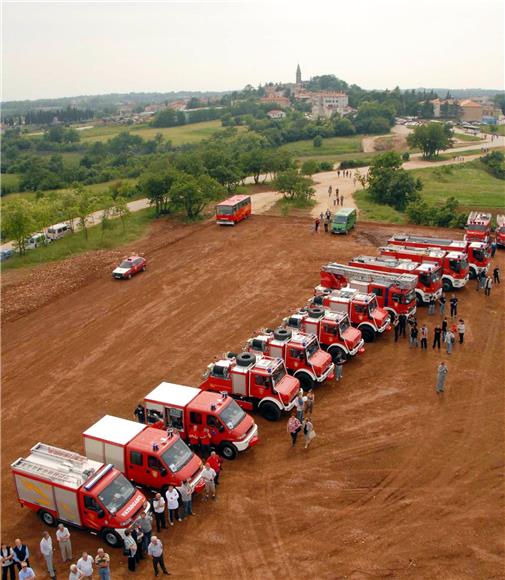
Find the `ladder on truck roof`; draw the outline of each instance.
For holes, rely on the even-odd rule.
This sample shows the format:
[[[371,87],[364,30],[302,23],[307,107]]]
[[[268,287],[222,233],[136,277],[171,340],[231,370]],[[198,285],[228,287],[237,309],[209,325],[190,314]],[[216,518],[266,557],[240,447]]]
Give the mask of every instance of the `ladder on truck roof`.
[[[441,258],[445,256],[445,251],[438,248],[432,247],[414,247],[410,246],[390,245],[382,246],[378,248],[379,253],[383,251],[399,252],[403,252],[411,254],[415,256],[424,256],[437,258]],[[435,252],[435,255],[432,253]]]
[[[79,485],[82,483],[82,479],[78,473],[67,473],[60,471],[56,468],[49,467],[26,459],[20,458],[11,466],[26,473],[44,477],[49,480],[56,482],[66,483],[75,485]]]
[[[467,224],[475,224],[486,225],[491,219],[491,214],[483,212],[473,211],[469,213]]]
[[[42,443],[39,443],[33,447],[32,446],[31,452],[42,457],[48,457],[69,462],[78,466],[82,466],[89,462],[87,458],[77,453],[69,451],[53,446]]]
[[[330,263],[322,267],[322,270],[331,273],[345,275],[347,278],[358,281],[371,283],[373,282],[382,284],[385,286],[395,285],[402,289],[408,289],[415,288],[417,284],[417,276],[412,274],[398,274],[359,268],[356,266],[351,266],[335,263]]]

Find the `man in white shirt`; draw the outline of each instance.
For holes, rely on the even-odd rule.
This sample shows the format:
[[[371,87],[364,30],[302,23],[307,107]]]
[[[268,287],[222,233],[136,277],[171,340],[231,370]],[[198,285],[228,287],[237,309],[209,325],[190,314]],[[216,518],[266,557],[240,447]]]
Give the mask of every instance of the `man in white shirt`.
[[[163,546],[160,540],[156,536],[152,536],[151,541],[148,547],[148,554],[152,557],[155,576],[158,576],[158,566],[160,566],[163,572],[163,574],[168,575],[169,573],[165,566],[163,555]]]
[[[70,569],[68,580],[81,580],[83,577],[81,572],[80,572],[75,564],[71,564]]]
[[[53,550],[52,539],[47,531],[43,533],[43,537],[40,543],[40,550],[46,562],[47,567],[50,578],[55,578],[55,571],[53,565]]]
[[[211,468],[207,462],[202,472],[202,478],[205,483],[205,500],[208,500],[210,493],[213,500],[215,500],[216,496],[215,480],[216,474],[215,470]]]
[[[59,544],[61,554],[63,562],[70,561],[72,560],[72,553],[70,537],[70,533],[68,529],[61,523],[60,523],[56,532],[56,538]]]
[[[165,511],[165,507],[166,503],[160,493],[156,493],[155,497],[153,500],[153,507],[156,523],[157,529],[158,534],[161,528],[166,528]]]
[[[173,485],[169,485],[168,489],[165,495],[166,497],[167,505],[169,516],[169,523],[172,527],[174,524],[174,520],[177,518],[178,521],[182,521],[179,514],[179,494]]]
[[[82,578],[91,578],[93,574],[93,558],[90,557],[87,552],[83,552],[81,557],[77,563],[77,567],[82,574]]]

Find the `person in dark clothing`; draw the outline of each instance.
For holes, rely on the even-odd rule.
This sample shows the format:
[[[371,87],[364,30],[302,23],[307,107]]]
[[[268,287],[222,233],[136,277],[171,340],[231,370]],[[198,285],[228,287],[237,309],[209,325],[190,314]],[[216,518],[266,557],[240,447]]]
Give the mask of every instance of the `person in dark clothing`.
[[[448,322],[446,317],[445,316],[442,322],[442,341],[446,342],[445,341],[445,339],[448,327]]]
[[[450,302],[450,313],[451,317],[455,318],[457,315],[457,309],[458,301],[457,297],[453,294],[451,297]]]
[[[494,240],[491,244],[491,257],[494,257],[496,252],[497,246],[496,242]]]
[[[418,331],[417,324],[413,324],[411,327],[410,332],[410,346],[415,345],[416,349],[418,346]]]
[[[145,409],[144,407],[140,402],[134,411],[134,415],[139,423],[145,424],[146,420],[145,419]]]
[[[493,269],[493,282],[496,284],[500,284],[500,270],[498,266]]]
[[[397,317],[396,316],[393,322],[394,332],[394,341],[396,342],[398,341],[399,333],[399,318]]]
[[[434,336],[432,349],[433,348],[434,350],[436,345],[437,346],[439,351],[441,347],[441,338],[442,328],[437,324],[434,329]]]
[[[318,218],[316,218],[314,222],[314,229],[315,233],[318,233],[320,223],[320,219]]]
[[[399,332],[399,336],[403,336],[405,339],[406,335],[406,328],[407,316],[403,313],[401,314],[400,314],[398,318]]]
[[[21,564],[26,561],[27,566],[30,567],[29,556],[29,550],[27,545],[22,543],[19,538],[15,540],[15,544],[13,548],[14,556],[14,560],[19,572],[21,569]]]

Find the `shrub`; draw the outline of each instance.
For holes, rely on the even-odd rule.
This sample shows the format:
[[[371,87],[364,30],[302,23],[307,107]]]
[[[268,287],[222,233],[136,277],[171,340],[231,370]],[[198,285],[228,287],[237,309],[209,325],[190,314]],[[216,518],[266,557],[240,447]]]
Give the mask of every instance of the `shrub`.
[[[314,139],[313,140],[313,146],[316,148],[318,148],[322,146],[323,140],[321,136],[322,135],[316,135]]]
[[[319,165],[319,170],[322,171],[332,171],[333,169],[333,164],[330,162],[326,161],[322,161]]]
[[[365,160],[355,160],[351,159],[349,160],[345,160],[340,163],[339,168],[342,169],[348,169],[353,168],[364,167],[368,165],[370,161],[363,159]]]
[[[410,153],[408,152],[404,152],[402,155],[402,160],[405,161],[409,161],[410,159]]]

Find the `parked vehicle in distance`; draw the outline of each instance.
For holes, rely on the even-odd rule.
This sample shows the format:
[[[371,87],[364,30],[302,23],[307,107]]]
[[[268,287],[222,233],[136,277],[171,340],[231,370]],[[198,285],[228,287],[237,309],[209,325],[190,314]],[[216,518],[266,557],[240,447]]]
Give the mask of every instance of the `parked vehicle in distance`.
[[[177,431],[171,429],[169,436],[166,431],[125,419],[107,415],[83,432],[83,439],[86,456],[93,460],[111,463],[131,481],[139,485],[165,493],[169,485],[177,486],[188,480],[193,491],[199,492],[205,484],[202,478],[203,465],[201,459],[197,456],[193,452],[180,437]]]
[[[130,279],[134,275],[142,271],[145,271],[147,264],[145,257],[134,255],[125,259],[113,270],[112,275],[115,279]]]
[[[474,241],[488,243],[491,232],[491,223],[492,215],[489,213],[473,211],[468,215],[467,223],[465,227],[466,233],[464,237],[466,241]]]
[[[333,217],[331,224],[331,233],[338,234],[347,234],[355,226],[357,218],[356,208],[343,208],[336,212]]]
[[[54,526],[59,522],[75,526],[101,536],[106,543],[113,547],[119,547],[122,543],[125,533],[138,518],[142,512],[148,513],[150,508],[145,496],[138,490],[112,465],[92,460],[79,454],[42,443],[37,443],[31,450],[27,458],[18,458],[11,466],[18,499],[21,505],[35,511],[46,526]]]
[[[496,242],[497,246],[501,247],[505,247],[505,215],[497,215],[496,222],[497,220],[496,235]]]
[[[220,203],[216,207],[216,223],[220,225],[234,225],[247,218],[251,215],[252,208],[250,196],[242,195],[235,195]]]
[[[69,225],[65,223],[59,223],[54,225],[47,228],[47,237],[52,241],[63,238],[64,236],[69,235],[72,231]]]
[[[25,245],[25,249],[34,249],[42,246],[46,246],[53,241],[46,233],[42,232],[38,232],[26,239]]]
[[[14,249],[10,248],[8,248],[0,251],[0,261],[4,261],[12,257],[15,253]]]

